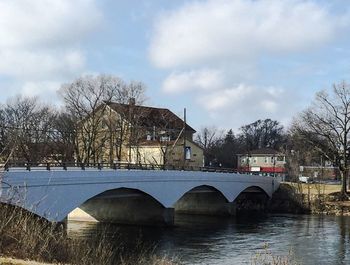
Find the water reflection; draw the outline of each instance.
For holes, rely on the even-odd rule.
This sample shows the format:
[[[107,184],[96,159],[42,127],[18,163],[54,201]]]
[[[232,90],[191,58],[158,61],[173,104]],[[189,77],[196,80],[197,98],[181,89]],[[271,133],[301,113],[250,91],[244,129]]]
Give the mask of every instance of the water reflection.
[[[267,244],[272,252],[279,255],[286,255],[291,249],[297,261],[301,264],[350,264],[350,217],[290,215],[254,216],[235,218],[224,218],[184,215],[177,215],[175,221],[176,226],[171,228],[110,225],[97,223],[69,222],[68,227],[69,236],[93,239],[100,233],[104,233],[106,237],[111,239],[111,243],[122,242],[131,252],[139,242],[146,246],[151,247],[155,246],[156,253],[179,257],[183,264],[250,264],[252,257]]]

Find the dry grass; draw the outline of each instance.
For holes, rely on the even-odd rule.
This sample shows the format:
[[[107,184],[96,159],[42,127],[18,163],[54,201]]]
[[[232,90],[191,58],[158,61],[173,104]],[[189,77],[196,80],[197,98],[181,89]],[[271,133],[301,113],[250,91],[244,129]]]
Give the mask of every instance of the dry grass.
[[[3,265],[54,265],[51,263],[45,263],[37,262],[29,260],[23,260],[11,258],[1,258],[0,256],[0,264]]]
[[[263,250],[258,252],[252,259],[251,261],[251,265],[297,265],[299,264],[295,259],[291,250],[289,252],[287,255],[275,255],[269,248],[267,244],[265,244]]]
[[[296,197],[301,198],[301,205],[313,213],[319,214],[336,215],[350,215],[350,196],[349,192],[345,200],[341,193],[341,185],[334,185],[319,183],[282,183],[283,187],[288,187],[292,190],[294,190],[294,195],[291,197]]]
[[[43,262],[59,264],[96,265],[120,264],[121,265],[142,265],[146,264],[163,265],[173,265],[177,263],[164,257],[159,257],[155,255],[153,249],[146,249],[141,246],[132,254],[128,253],[124,248],[122,243],[118,244],[110,244],[110,240],[106,240],[105,233],[98,234],[94,241],[90,241],[78,239],[72,239],[68,238],[63,225],[53,224],[20,208],[0,203],[0,256],[13,257],[24,260],[33,260]]]
[[[337,192],[340,192],[341,188],[341,185],[320,184],[318,183],[299,183],[287,182],[285,183],[296,189],[300,190],[301,192],[302,193],[306,195],[307,194],[310,192],[311,195],[317,195],[321,193],[326,195]]]

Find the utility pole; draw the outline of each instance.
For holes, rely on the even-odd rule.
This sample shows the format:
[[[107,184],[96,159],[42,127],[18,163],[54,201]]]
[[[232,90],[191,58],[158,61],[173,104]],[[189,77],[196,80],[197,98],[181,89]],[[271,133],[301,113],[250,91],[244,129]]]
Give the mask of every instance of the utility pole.
[[[184,151],[183,160],[183,167],[185,167],[186,159],[186,108],[184,108],[184,116],[183,131],[183,153]]]

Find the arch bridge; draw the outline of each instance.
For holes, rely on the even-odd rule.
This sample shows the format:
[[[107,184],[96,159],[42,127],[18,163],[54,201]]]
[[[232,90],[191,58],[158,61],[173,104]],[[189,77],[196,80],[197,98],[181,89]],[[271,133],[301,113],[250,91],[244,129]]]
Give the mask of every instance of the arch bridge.
[[[1,202],[19,206],[41,217],[53,222],[63,222],[67,218],[108,222],[142,224],[159,224],[172,225],[174,221],[174,211],[181,213],[218,215],[234,215],[236,211],[238,198],[245,194],[240,200],[245,200],[251,196],[258,198],[255,202],[262,201],[271,197],[280,185],[276,178],[255,175],[202,171],[115,169],[87,168],[33,168],[29,170],[25,168],[9,168],[1,174],[0,197]]]

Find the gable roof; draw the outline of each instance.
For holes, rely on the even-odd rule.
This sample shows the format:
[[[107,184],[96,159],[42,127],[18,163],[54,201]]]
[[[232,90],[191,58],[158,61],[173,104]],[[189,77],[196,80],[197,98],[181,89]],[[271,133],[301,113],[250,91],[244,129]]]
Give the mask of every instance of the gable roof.
[[[118,113],[122,115],[125,119],[129,120],[133,117],[137,116],[137,120],[140,126],[150,128],[154,126],[169,129],[182,130],[184,121],[175,114],[168,109],[129,104],[124,104],[112,102],[105,102],[105,104]],[[186,132],[196,133],[196,131],[190,126],[186,123]]]

